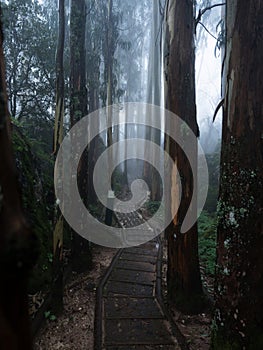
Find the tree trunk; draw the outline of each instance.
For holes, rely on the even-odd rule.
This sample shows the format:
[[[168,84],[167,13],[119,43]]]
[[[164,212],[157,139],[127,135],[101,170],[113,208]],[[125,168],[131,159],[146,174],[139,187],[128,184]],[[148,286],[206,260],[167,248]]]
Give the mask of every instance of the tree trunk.
[[[54,156],[56,156],[63,140],[64,110],[64,53],[65,31],[65,5],[64,0],[59,0],[59,25],[56,60],[56,103],[55,118],[54,141]],[[52,302],[53,312],[58,313],[62,311],[63,307],[63,234],[64,220],[58,206],[55,215],[55,228],[53,234],[53,266],[52,291]],[[62,174],[60,174],[61,178]]]
[[[179,189],[178,184],[181,179],[182,187],[182,197],[179,209],[176,215],[167,230],[168,244],[168,270],[167,274],[168,284],[168,294],[171,301],[175,303],[177,307],[188,312],[198,312],[202,306],[202,290],[199,266],[197,224],[195,224],[187,233],[181,234],[181,226],[189,206],[192,197],[193,189],[193,172],[197,172],[197,168],[191,169],[188,160],[183,152],[171,139],[166,138],[166,147],[172,157],[175,161],[180,175],[180,179],[176,179],[176,174],[172,173],[170,178],[171,186],[171,190],[168,194],[171,204],[172,209],[178,200]],[[187,1],[172,0],[167,1],[166,14],[166,21],[165,64],[164,68],[165,72],[165,83],[166,91],[165,95],[166,103],[166,108],[176,114],[184,121],[188,124],[196,136],[198,136],[198,126],[196,120],[195,91],[195,80],[194,65],[195,61],[194,50],[194,30],[193,1]],[[192,144],[192,150],[197,160],[197,144]],[[181,130],[183,125],[177,125],[178,130]],[[185,142],[188,142],[187,135],[185,135]]]
[[[0,268],[1,281],[0,292],[0,348],[12,350],[27,350],[32,349],[27,299],[27,282],[29,270],[35,262],[37,254],[36,251],[36,238],[32,233],[27,224],[22,211],[14,159],[11,142],[11,131],[10,120],[8,110],[5,76],[5,69],[3,51],[3,41],[2,22],[0,22],[0,165]]]
[[[86,69],[85,64],[86,60],[85,53],[85,39],[86,17],[86,9],[85,0],[72,0],[71,5],[70,26],[70,65],[71,69],[70,82],[70,115],[71,127],[87,114],[87,103],[86,80]],[[90,243],[74,231],[72,233],[72,262],[74,270],[80,272],[90,267],[91,261]],[[87,152],[83,152],[78,169],[78,181],[81,195],[85,203],[86,201],[87,192],[88,166],[88,159]]]
[[[106,102],[107,108],[107,121],[108,125],[107,132],[107,143],[108,163],[110,168],[113,163],[113,158],[112,149],[110,148],[113,144],[113,138],[112,115],[113,93],[113,60],[114,56],[113,37],[113,0],[108,0],[108,12],[107,35],[106,41],[107,53],[107,63],[106,67],[107,73],[107,98]],[[111,226],[112,224],[112,217],[113,213],[111,209],[106,208],[105,220],[105,224]],[[108,182],[109,186],[108,191],[112,189],[113,186],[112,177],[110,173],[108,175]],[[109,197],[109,191],[108,193],[108,201],[110,200]]]
[[[96,26],[92,26],[92,16],[95,16],[91,9],[94,5],[93,1],[89,1],[88,4],[87,18],[86,29],[86,51],[87,49],[86,65],[89,69],[87,71],[88,101],[88,112],[89,114],[99,109],[99,101],[100,79],[101,49],[100,45],[98,38],[95,37],[94,33],[96,29]],[[95,166],[98,156],[98,141],[99,137],[97,137],[89,144],[88,153],[88,172],[87,195],[87,203],[85,203],[87,206],[96,204],[97,198],[93,183],[93,174]],[[95,131],[99,132],[99,117],[93,124]],[[95,6],[94,11],[98,10]]]
[[[223,131],[219,204],[219,212],[216,279],[215,293],[216,303],[212,344],[212,349],[261,349],[263,345],[263,301],[262,297],[263,283],[263,248],[262,209],[263,198],[262,143],[262,128],[263,112],[262,108],[263,94],[263,51],[262,38],[263,2],[259,0],[243,1],[232,0],[227,2],[226,17],[226,36],[225,87],[225,101],[223,117]]]
[[[107,101],[106,103],[108,107],[112,105],[113,103],[113,60],[114,56],[113,39],[113,2],[112,0],[108,0],[108,15],[107,48],[107,68],[106,66],[107,72]],[[113,143],[113,130],[111,126],[107,129],[107,147],[110,147]],[[107,115],[108,119],[108,125],[111,125],[112,117],[112,109],[110,108],[109,107]],[[109,164],[113,163],[112,162],[112,152],[108,150],[109,158]]]
[[[150,55],[148,86],[148,93],[147,102],[154,105],[161,106],[161,40],[161,33],[160,29],[161,25],[160,12],[160,3],[154,0],[152,11],[152,19],[151,42]],[[151,201],[161,201],[161,188],[160,177],[157,171],[149,171],[149,164],[145,163],[144,168],[144,172],[146,176],[148,171],[148,180],[151,186]],[[150,133],[150,140],[160,146],[161,140],[161,135],[160,131],[161,127],[161,115],[154,115],[153,118],[160,118],[159,125],[159,130],[151,128],[149,131]],[[160,158],[156,161],[160,162]],[[153,157],[157,156],[154,153]]]

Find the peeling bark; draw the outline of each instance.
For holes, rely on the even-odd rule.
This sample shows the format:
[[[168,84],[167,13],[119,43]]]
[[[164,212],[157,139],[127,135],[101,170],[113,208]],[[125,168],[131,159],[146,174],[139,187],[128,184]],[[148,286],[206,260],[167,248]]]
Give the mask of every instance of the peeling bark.
[[[70,83],[70,116],[71,128],[82,118],[87,114],[87,102],[86,79],[86,64],[85,39],[86,17],[86,5],[85,0],[71,0],[70,33],[70,64],[71,68]],[[91,258],[90,243],[73,230],[72,235],[72,259],[73,269],[78,272],[84,271],[90,267],[91,263]],[[87,197],[88,179],[88,157],[87,152],[84,152],[81,158],[78,169],[78,180],[80,191],[82,198]],[[83,132],[88,132],[88,130],[83,130]]]
[[[54,140],[54,156],[56,156],[63,140],[64,132],[64,55],[65,33],[65,5],[64,0],[59,0],[59,23],[57,47],[56,60],[56,102],[55,117]],[[63,307],[63,246],[64,224],[64,220],[58,207],[54,215],[53,247],[52,286],[51,290],[52,296],[52,300],[53,312],[58,313],[62,311]],[[58,170],[62,173],[62,168]],[[63,174],[58,175],[62,178]]]
[[[263,282],[263,229],[262,225],[263,181],[262,159],[263,155],[262,139],[263,113],[262,103],[263,99],[263,33],[262,29],[263,17],[263,4],[261,0],[241,1],[233,0],[227,2],[226,17],[226,26],[227,36],[225,78],[225,101],[223,117],[223,133],[221,163],[221,174],[218,213],[219,217],[216,278],[216,306],[214,322],[212,349],[260,349],[263,345],[263,302],[262,298]]]
[[[168,242],[168,270],[167,274],[168,286],[168,294],[171,301],[175,303],[177,307],[189,312],[199,312],[202,306],[202,291],[199,267],[198,248],[197,223],[185,234],[181,234],[181,225],[188,209],[193,193],[193,172],[197,172],[197,167],[191,169],[190,165],[184,153],[171,139],[166,138],[166,148],[175,161],[180,175],[180,179],[176,178],[176,170],[172,172],[170,181],[171,185],[171,192],[167,195],[171,202],[171,209],[175,206],[178,199],[179,190],[179,179],[182,182],[182,197],[179,209],[176,215],[167,230]],[[166,104],[166,108],[178,115],[181,119],[187,123],[197,137],[199,132],[196,120],[195,91],[195,78],[194,65],[195,61],[194,46],[194,30],[193,1],[185,1],[171,0],[167,1],[166,14],[166,23],[165,64]],[[192,145],[195,159],[197,159],[197,143]],[[180,130],[184,128],[182,124],[175,126]],[[188,142],[188,138],[185,134],[185,142]]]

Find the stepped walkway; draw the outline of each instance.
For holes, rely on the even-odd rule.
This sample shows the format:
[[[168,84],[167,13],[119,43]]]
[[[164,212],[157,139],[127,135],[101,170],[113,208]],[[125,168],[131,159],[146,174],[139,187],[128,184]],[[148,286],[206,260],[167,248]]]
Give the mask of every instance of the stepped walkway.
[[[95,322],[94,350],[100,350],[104,349],[111,350],[155,350],[159,349],[172,350],[182,349],[185,350],[189,349],[184,338],[177,327],[173,322],[163,303],[161,293],[161,281],[162,245],[159,237],[140,246],[122,249],[118,251],[105,275],[97,289],[97,300]],[[135,225],[141,223],[142,217],[135,212],[127,214],[122,214],[118,219],[123,226],[130,227]]]

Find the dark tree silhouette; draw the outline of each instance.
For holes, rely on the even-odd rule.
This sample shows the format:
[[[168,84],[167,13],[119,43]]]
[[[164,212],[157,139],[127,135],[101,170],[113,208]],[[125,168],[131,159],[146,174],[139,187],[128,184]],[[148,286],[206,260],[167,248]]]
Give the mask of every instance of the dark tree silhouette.
[[[28,350],[32,348],[31,344],[30,327],[27,300],[27,279],[29,270],[33,265],[36,259],[36,239],[28,226],[23,213],[18,186],[17,177],[11,143],[11,127],[7,101],[5,74],[5,68],[3,50],[3,41],[2,22],[0,22],[0,165],[0,268],[1,279],[0,294],[0,348],[14,350]]]

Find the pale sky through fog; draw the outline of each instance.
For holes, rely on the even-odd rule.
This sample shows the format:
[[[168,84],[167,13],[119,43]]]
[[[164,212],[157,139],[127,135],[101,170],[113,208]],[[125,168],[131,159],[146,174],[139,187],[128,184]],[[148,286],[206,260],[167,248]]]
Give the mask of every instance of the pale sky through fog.
[[[206,32],[207,46],[203,45],[196,53],[196,93],[197,117],[201,133],[201,142],[203,147],[208,146],[209,149],[204,151],[212,152],[213,150],[212,142],[216,146],[217,139],[221,137],[222,111],[220,110],[217,116],[214,124],[212,124],[213,115],[216,108],[221,99],[221,59],[220,52],[217,50],[215,55],[216,40],[207,33]],[[208,126],[212,127],[211,128],[208,134]]]

